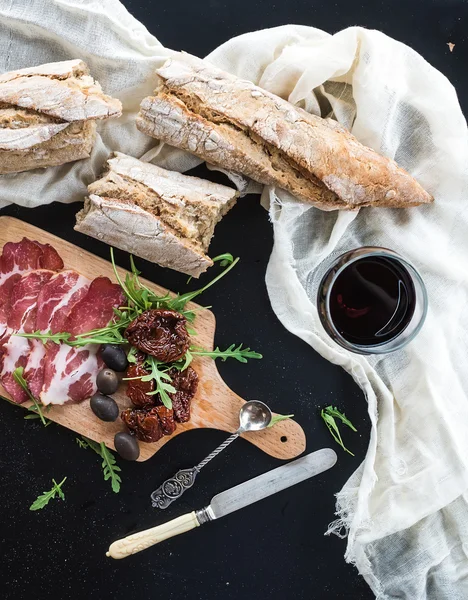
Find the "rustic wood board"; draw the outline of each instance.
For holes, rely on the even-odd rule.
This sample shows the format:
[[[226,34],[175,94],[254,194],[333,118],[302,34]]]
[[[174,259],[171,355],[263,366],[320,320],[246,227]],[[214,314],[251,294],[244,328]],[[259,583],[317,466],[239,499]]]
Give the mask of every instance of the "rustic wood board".
[[[213,428],[232,433],[237,429],[239,410],[245,401],[226,386],[218,372],[215,361],[208,357],[197,357],[192,363],[199,376],[199,384],[197,393],[192,402],[191,421],[184,424],[178,424],[175,433],[170,436],[165,436],[156,443],[150,444],[140,442],[140,462],[149,459],[165,444],[177,435],[189,430],[199,428]],[[64,260],[65,268],[72,269],[91,279],[101,274],[114,280],[113,268],[110,263],[70,243],[36,227],[10,217],[2,216],[0,220],[0,250],[7,241],[19,241],[24,237],[53,245]],[[115,433],[124,429],[120,419],[113,423],[106,423],[98,419],[92,412],[88,400],[78,404],[73,404],[62,406],[53,406],[47,414],[48,418],[78,433],[86,436],[98,442],[104,441],[107,446],[114,449],[113,440]],[[261,432],[247,433],[242,436],[270,455],[282,459],[291,459],[305,451],[305,435],[300,425],[292,420],[287,420]],[[197,344],[207,349],[213,349],[216,319],[210,310],[201,310],[197,315],[194,325],[197,332]],[[125,393],[125,383],[114,396],[121,409],[132,405]],[[142,280],[158,294],[164,295],[167,290],[150,282]],[[119,272],[123,277],[127,271],[119,268]],[[8,395],[0,385],[0,394]],[[191,308],[200,308],[194,303],[190,303]]]

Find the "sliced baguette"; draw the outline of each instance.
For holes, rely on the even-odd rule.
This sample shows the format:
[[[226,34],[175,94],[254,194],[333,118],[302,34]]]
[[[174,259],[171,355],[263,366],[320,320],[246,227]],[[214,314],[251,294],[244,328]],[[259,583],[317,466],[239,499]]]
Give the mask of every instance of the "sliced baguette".
[[[0,174],[19,172],[41,167],[54,166],[89,157],[95,141],[96,127],[95,121],[121,115],[121,102],[103,94],[100,85],[91,78],[86,64],[80,60],[72,60],[33,67],[0,75]]]
[[[116,152],[107,162],[108,169],[101,179],[89,185],[84,207],[77,215],[76,230],[91,236],[155,263],[197,277],[213,264],[206,253],[216,225],[235,203],[238,195],[233,189],[201,179],[162,169],[156,166]]]
[[[17,149],[0,149],[0,174],[16,173],[43,167],[56,166],[89,157],[95,142],[96,132],[96,121],[83,121],[85,122],[67,123],[64,129],[53,135],[48,140],[22,149],[20,142]],[[0,128],[0,140],[2,139]]]
[[[78,59],[56,63],[52,63],[7,73],[0,76],[0,103],[35,111],[66,122],[82,121],[92,119],[102,119],[121,116],[122,106],[120,101],[103,94],[101,87],[89,74],[89,69],[83,61]]]
[[[190,55],[179,54],[169,59],[157,72],[161,80],[153,96],[143,99],[136,126],[142,131],[158,139],[191,152],[213,164],[242,173],[261,183],[276,185],[287,190],[297,197],[325,210],[354,209],[363,206],[408,207],[430,202],[432,198],[411,176],[393,161],[360,144],[355,137],[334,121],[314,116],[248,81],[242,80]]]

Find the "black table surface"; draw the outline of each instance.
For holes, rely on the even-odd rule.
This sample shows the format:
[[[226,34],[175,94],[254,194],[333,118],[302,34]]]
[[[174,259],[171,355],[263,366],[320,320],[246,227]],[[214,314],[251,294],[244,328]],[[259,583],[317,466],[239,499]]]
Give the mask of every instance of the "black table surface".
[[[227,384],[245,399],[263,399],[279,412],[293,413],[306,432],[308,452],[327,446],[335,447],[340,458],[333,470],[229,516],[120,562],[104,557],[110,541],[206,505],[216,493],[279,465],[278,461],[241,439],[199,476],[196,487],[161,515],[150,508],[149,493],[163,480],[179,469],[195,464],[223,440],[226,434],[211,430],[196,430],[175,438],[146,463],[121,463],[123,484],[120,494],[112,493],[109,482],[104,482],[98,456],[77,446],[74,433],[55,425],[45,429],[36,421],[24,420],[23,410],[1,403],[0,476],[2,597],[11,599],[36,598],[140,599],[201,600],[235,599],[281,600],[297,598],[366,600],[375,597],[354,568],[344,562],[345,542],[334,536],[324,537],[328,523],[334,519],[334,493],[340,489],[365,456],[370,429],[364,396],[348,375],[319,356],[310,347],[284,329],[270,308],[264,277],[273,241],[271,225],[257,198],[246,198],[219,224],[210,250],[211,256],[228,251],[242,258],[239,267],[203,296],[204,303],[212,306],[217,318],[216,344],[244,343],[263,353],[265,359],[244,365],[234,362],[221,363],[218,368]],[[124,4],[166,46],[203,56],[230,37],[252,30],[292,23],[314,26],[332,33],[355,24],[379,29],[413,47],[454,82],[463,107],[468,101],[465,71],[468,4],[461,0],[289,0],[285,2],[261,0],[173,0],[166,2],[127,0]],[[78,204],[47,206],[31,210],[11,206],[1,211],[45,229],[107,259],[109,248],[72,230]],[[319,408],[332,403],[342,408],[357,427],[358,434],[344,434],[356,457],[345,454],[332,440],[319,415]],[[43,511],[31,512],[29,506],[39,493],[50,488],[51,480],[66,477],[66,502],[53,501]],[[186,290],[185,276],[140,261],[145,276],[173,290]],[[118,253],[118,261],[125,267],[124,253]],[[451,54],[447,42],[456,43]]]

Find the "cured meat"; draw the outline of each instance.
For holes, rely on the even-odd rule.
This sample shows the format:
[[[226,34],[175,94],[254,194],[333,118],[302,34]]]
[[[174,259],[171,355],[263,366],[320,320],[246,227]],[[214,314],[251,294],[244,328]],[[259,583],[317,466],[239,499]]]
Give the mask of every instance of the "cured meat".
[[[56,271],[63,269],[63,261],[53,247],[47,244],[43,244],[25,238],[17,243],[9,242],[4,245],[2,254],[0,257],[0,344],[5,341],[4,337],[6,332],[7,322],[7,318],[9,311],[9,301],[11,290],[18,281],[21,275],[26,272],[37,269],[46,269]]]
[[[10,297],[10,308],[7,321],[8,327],[14,331],[33,332],[35,327],[37,310],[37,298],[42,288],[50,279],[54,275],[54,271],[42,269],[32,271],[21,276],[17,283],[12,289]]]
[[[8,316],[11,307],[10,304],[11,291],[21,277],[20,273],[15,273],[4,279],[2,284],[0,282],[0,357],[1,355],[1,347],[7,335],[8,330],[7,325]]]
[[[64,325],[73,307],[84,297],[88,290],[90,281],[74,271],[67,270],[54,275],[42,288],[37,299],[37,311],[34,331],[58,333],[64,331]],[[44,378],[44,370],[47,351],[47,347],[39,340],[30,339],[30,352],[24,372],[24,376],[34,397],[39,397],[43,386]],[[50,341],[47,346],[54,345]]]
[[[54,248],[48,244],[43,244],[24,238],[20,243],[9,242],[4,245],[2,254],[0,258],[0,284],[5,274],[9,275],[16,273],[20,273],[36,269],[47,269],[55,271],[59,271],[63,269],[64,265],[63,261]]]
[[[12,336],[11,333],[16,332],[32,333],[35,329],[37,308],[37,298],[42,288],[50,279],[54,275],[54,271],[42,269],[29,272],[21,275],[11,290],[7,318],[7,331],[3,337],[0,379],[3,386],[15,402],[20,403],[25,402],[28,398],[27,394],[16,382],[13,377],[14,370],[19,367],[25,367],[30,351],[30,343],[28,339],[17,336]]]
[[[96,376],[103,364],[97,353],[99,346],[95,344],[90,344],[81,348],[71,347],[65,344],[49,344],[47,348],[44,372],[44,383],[39,398],[44,405],[53,404],[63,404],[67,402],[78,402],[93,395],[96,391]],[[75,336],[99,328],[105,327],[113,318],[113,309],[122,305],[124,298],[120,287],[105,277],[98,277],[92,281],[86,294],[73,308],[63,325],[63,330]]]
[[[106,326],[113,318],[113,309],[123,304],[124,298],[120,287],[105,277],[99,277],[90,283],[86,278],[73,271],[63,271],[63,261],[52,246],[24,238],[21,242],[5,244],[0,259],[0,382],[15,402],[22,403],[28,399],[27,393],[14,381],[13,373],[16,368],[23,367],[26,381],[32,394],[46,404],[61,404],[72,401],[77,402],[89,397],[96,391],[96,376],[103,363],[98,356],[99,345],[91,344],[81,348],[72,347],[64,343],[59,344],[24,338],[13,333],[31,333],[35,331],[58,333],[67,332],[73,336]]]
[[[42,289],[38,297],[38,306],[36,320],[36,329],[42,331],[46,331],[50,330],[54,333],[65,331],[64,326],[72,310],[77,303],[82,300],[88,291],[91,282],[86,278],[75,271],[67,270],[54,275],[46,285]]]

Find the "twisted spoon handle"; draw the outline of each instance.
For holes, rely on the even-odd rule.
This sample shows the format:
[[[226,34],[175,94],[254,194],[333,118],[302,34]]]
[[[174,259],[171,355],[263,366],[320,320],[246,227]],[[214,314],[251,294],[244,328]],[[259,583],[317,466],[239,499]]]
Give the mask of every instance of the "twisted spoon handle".
[[[221,444],[211,453],[202,461],[194,468],[199,471],[214,458],[234,441],[238,438],[241,432],[239,430],[233,434],[228,438]]]
[[[230,436],[202,461],[196,466],[189,469],[184,469],[179,471],[171,478],[167,480],[151,494],[152,506],[156,508],[165,509],[174,501],[181,497],[186,490],[192,487],[199,472],[207,464],[234,441],[238,438],[242,430],[240,429]]]

